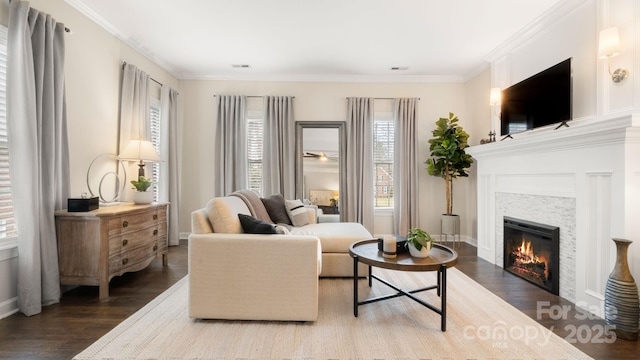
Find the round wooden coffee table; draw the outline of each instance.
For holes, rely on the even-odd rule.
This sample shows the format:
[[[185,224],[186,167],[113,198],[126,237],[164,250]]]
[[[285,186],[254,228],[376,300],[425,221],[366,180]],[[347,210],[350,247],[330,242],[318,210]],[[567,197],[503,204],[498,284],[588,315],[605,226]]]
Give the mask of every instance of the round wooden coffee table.
[[[408,252],[397,254],[397,258],[384,258],[378,248],[378,239],[356,241],[351,245],[349,251],[354,260],[354,316],[358,317],[358,306],[402,296],[406,296],[441,315],[441,331],[446,331],[446,268],[456,265],[458,256],[457,252],[445,246],[434,243],[428,257],[424,258],[411,257]],[[411,290],[404,290],[372,273],[372,267],[378,267],[392,270],[409,271],[437,271],[437,284],[423,288]],[[367,264],[369,268],[368,285],[372,287],[372,280],[375,279],[397,291],[397,293],[358,301],[358,262]],[[411,294],[436,289],[438,295],[441,299],[441,305],[439,309],[433,305],[426,302]]]

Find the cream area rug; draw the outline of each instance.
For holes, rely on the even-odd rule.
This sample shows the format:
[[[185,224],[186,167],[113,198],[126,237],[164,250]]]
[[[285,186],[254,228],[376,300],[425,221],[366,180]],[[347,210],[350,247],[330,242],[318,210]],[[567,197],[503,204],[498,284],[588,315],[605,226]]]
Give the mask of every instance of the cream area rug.
[[[447,271],[447,331],[440,332],[440,315],[405,297],[401,297],[360,306],[357,319],[353,314],[353,281],[348,279],[320,279],[319,318],[314,322],[281,322],[197,320],[188,318],[188,275],[75,357],[75,359],[591,359],[583,353],[478,284],[455,268]],[[435,284],[435,272],[402,272],[374,268],[374,273],[406,289],[417,288]],[[373,287],[368,288],[367,279],[359,280],[360,299],[392,293],[392,289],[374,280]],[[439,299],[434,290],[418,294],[421,299],[440,305]]]

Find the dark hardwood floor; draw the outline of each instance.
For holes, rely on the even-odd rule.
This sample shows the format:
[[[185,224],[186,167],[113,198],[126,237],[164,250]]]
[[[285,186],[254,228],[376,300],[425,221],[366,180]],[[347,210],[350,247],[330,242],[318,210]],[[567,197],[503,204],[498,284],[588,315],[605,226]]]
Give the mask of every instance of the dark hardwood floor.
[[[157,259],[145,270],[114,278],[110,284],[110,299],[98,301],[98,287],[79,287],[65,293],[59,304],[44,307],[41,314],[29,317],[18,314],[0,320],[0,359],[70,359],[187,274],[187,242],[182,240],[180,246],[169,248],[169,264],[166,268],[161,265],[161,260]],[[459,253],[457,268],[512,305],[561,337],[574,342],[575,346],[595,359],[640,359],[640,342],[617,340],[611,343],[605,342],[606,336],[597,332],[604,327],[604,321],[600,319],[580,319],[583,314],[572,304],[508,273],[476,256],[476,248],[467,244],[454,246]],[[566,319],[559,319],[558,305],[568,309]],[[537,320],[538,302],[544,302],[540,308],[546,310],[541,318]]]

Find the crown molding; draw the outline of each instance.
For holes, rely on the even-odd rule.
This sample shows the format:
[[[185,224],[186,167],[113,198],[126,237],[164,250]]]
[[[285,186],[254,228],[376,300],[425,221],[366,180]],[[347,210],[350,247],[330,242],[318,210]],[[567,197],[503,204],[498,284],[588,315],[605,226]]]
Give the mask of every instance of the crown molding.
[[[63,0],[69,5],[111,34],[117,38],[166,71],[170,74],[178,79],[180,79],[179,75],[172,66],[163,61],[156,58],[153,53],[143,46],[140,42],[121,32],[111,23],[99,15],[81,1],[77,0]]]
[[[485,60],[491,63],[495,62],[509,53],[547,32],[551,26],[578,9],[596,0],[565,0],[560,1],[522,29],[504,42],[485,56]]]
[[[359,75],[337,74],[252,74],[224,75],[210,75],[202,74],[184,73],[179,75],[181,80],[206,80],[229,81],[263,81],[286,82],[328,82],[347,83],[351,82],[356,83],[462,83],[465,81],[464,77],[455,75],[447,76],[411,75]]]

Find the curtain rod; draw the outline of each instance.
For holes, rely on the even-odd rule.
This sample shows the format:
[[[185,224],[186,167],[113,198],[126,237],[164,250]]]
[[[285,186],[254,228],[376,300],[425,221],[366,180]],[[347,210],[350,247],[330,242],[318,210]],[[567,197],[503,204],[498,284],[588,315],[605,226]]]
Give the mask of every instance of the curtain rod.
[[[372,99],[377,100],[394,100],[398,98],[386,98],[388,97],[381,98],[375,97]],[[348,99],[351,97],[347,97],[344,99]],[[416,99],[420,100],[422,99],[418,98]]]
[[[265,96],[269,96],[267,95],[260,96],[256,95],[249,95],[244,97],[251,98],[261,98]],[[214,94],[214,97],[216,97],[219,95]],[[295,99],[295,96],[291,97]]]
[[[149,78],[156,83],[161,86],[163,86],[163,84],[157,80],[150,76]],[[127,64],[127,62],[123,60],[121,60],[121,66],[123,66]]]
[[[71,34],[73,33],[71,29],[70,28],[65,26],[64,29],[65,32]],[[8,3],[11,4],[12,2],[12,0],[8,0]]]

